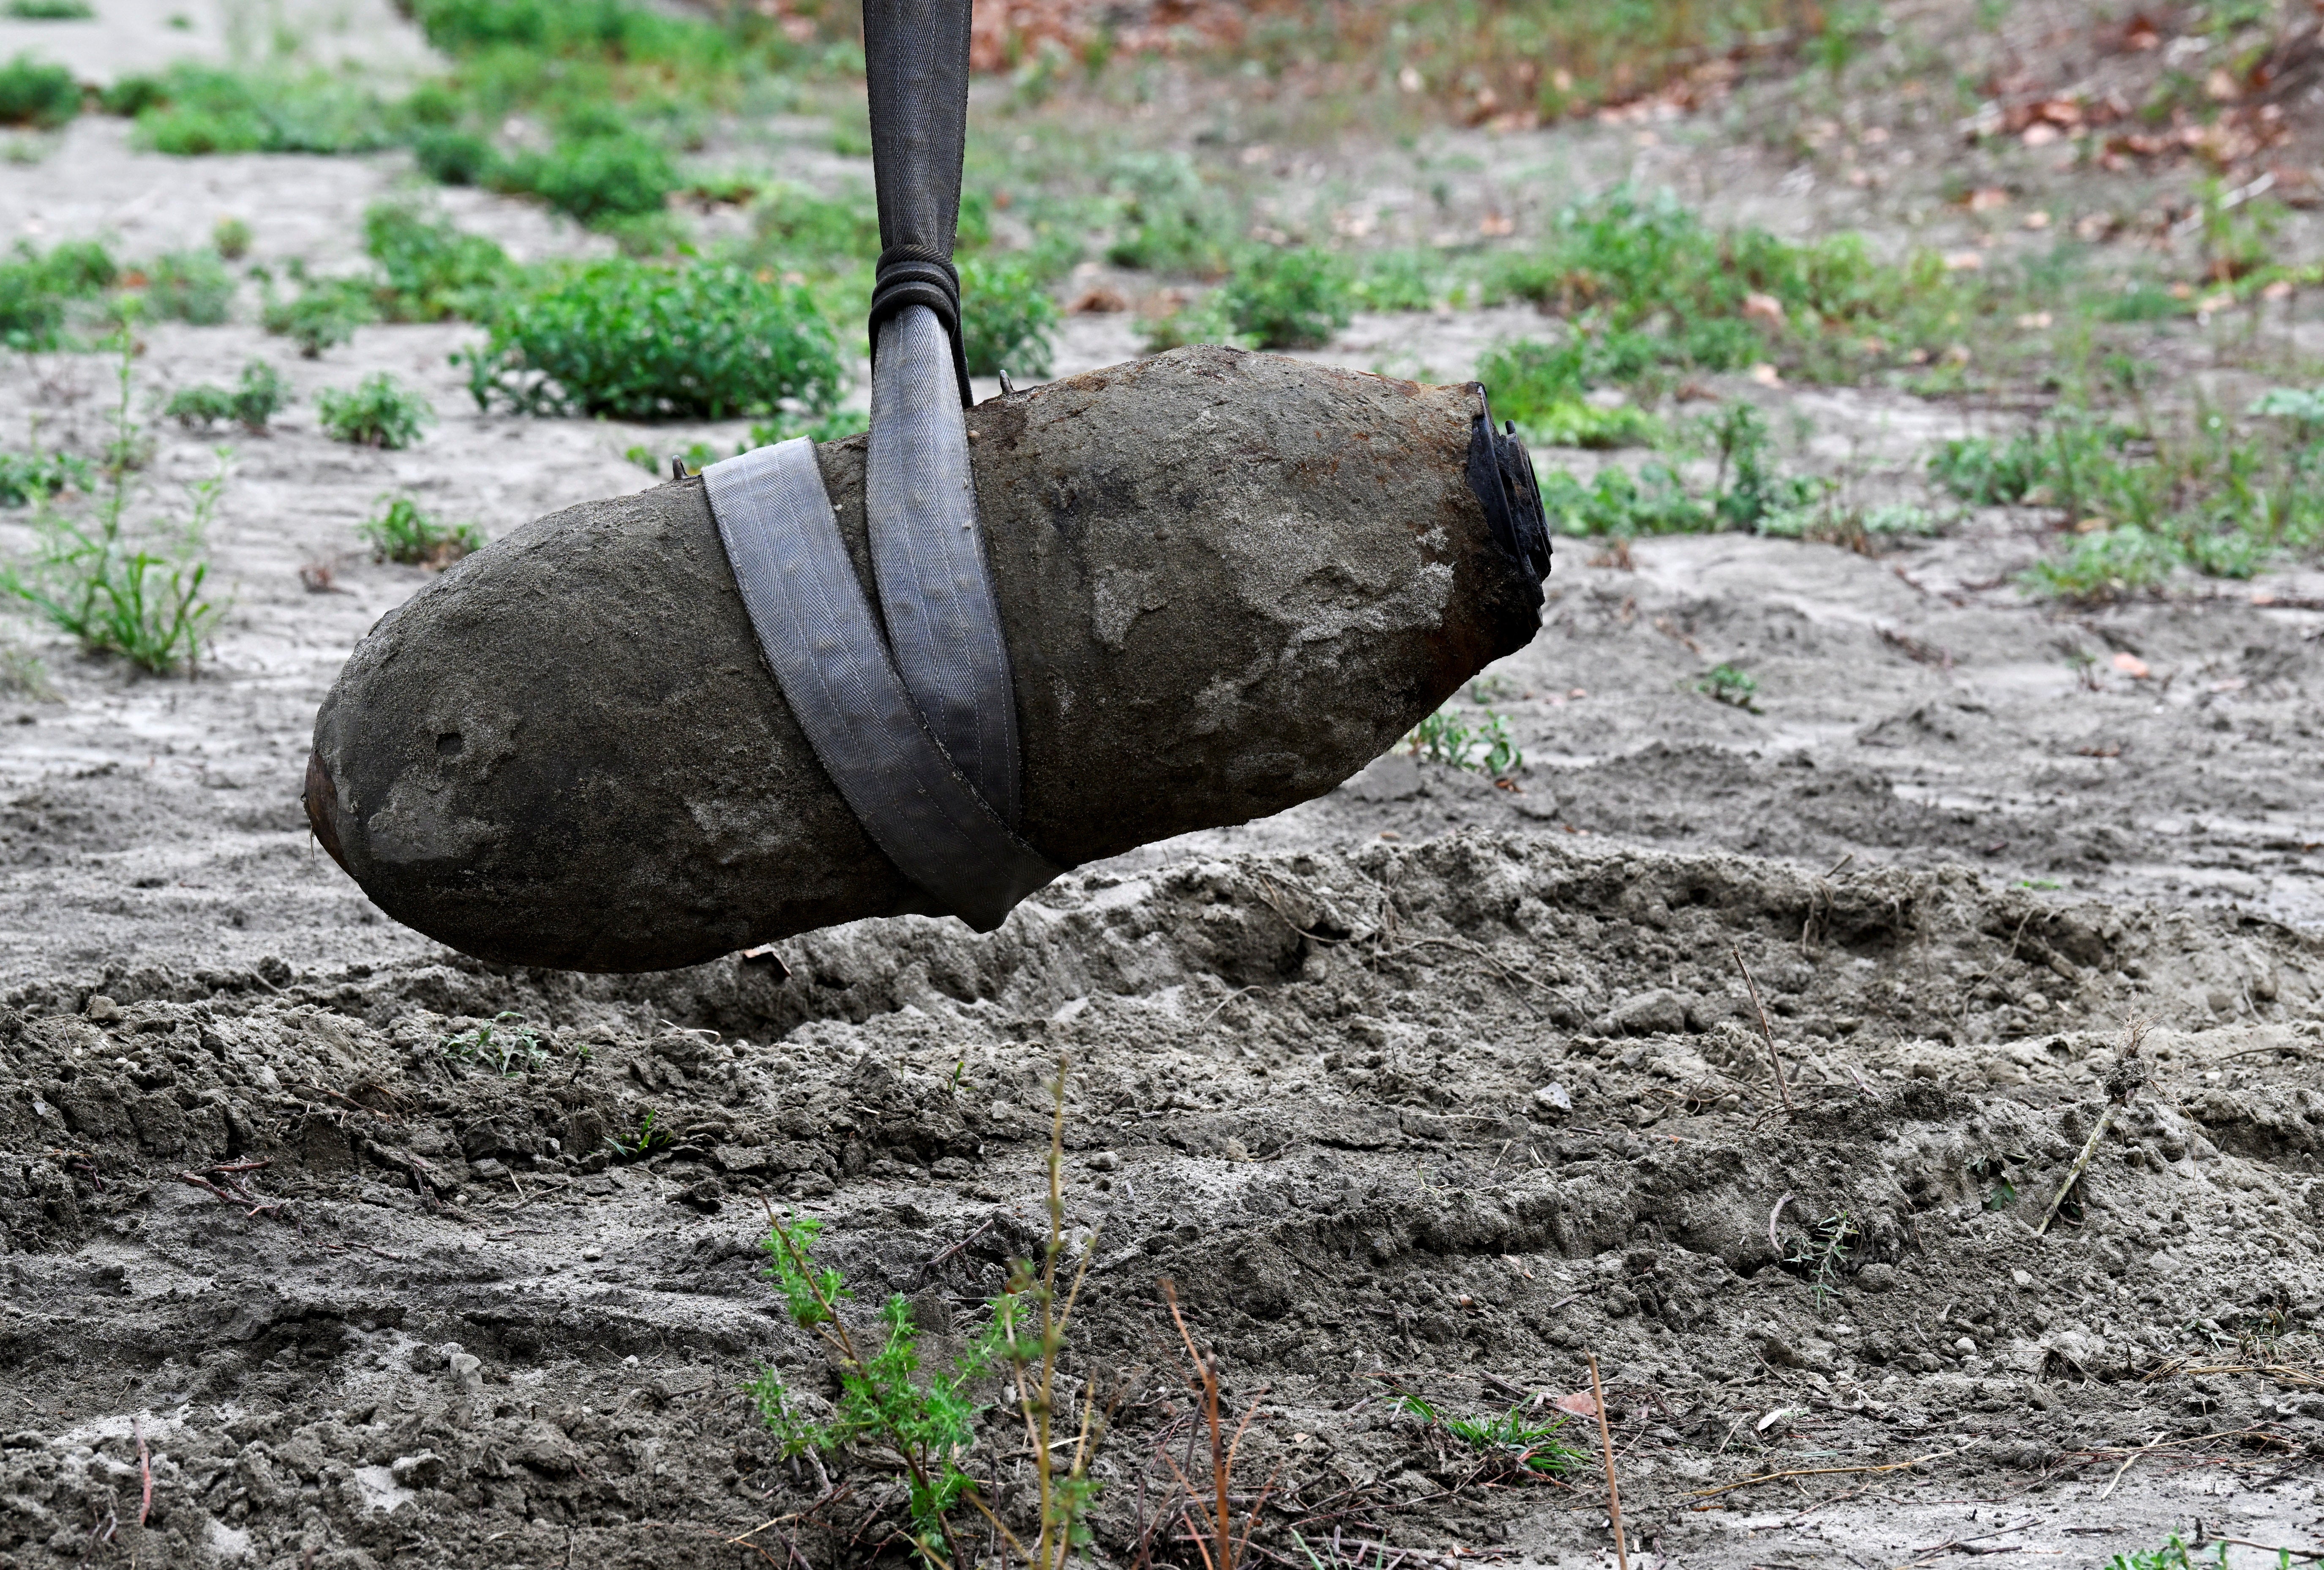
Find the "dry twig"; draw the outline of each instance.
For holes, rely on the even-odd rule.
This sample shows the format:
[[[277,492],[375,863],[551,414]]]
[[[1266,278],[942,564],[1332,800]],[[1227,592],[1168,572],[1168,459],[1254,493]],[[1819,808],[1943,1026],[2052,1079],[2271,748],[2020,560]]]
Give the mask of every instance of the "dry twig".
[[[1742,957],[1738,946],[1730,943],[1730,951],[1747,984],[1764,1040],[1768,1051],[1779,1095],[1787,1115],[1796,1116],[1796,1112],[1787,1086],[1783,1062],[1755,981]]]
[[[1259,1412],[1267,1390],[1263,1386],[1228,1437],[1222,1418],[1221,1386],[1215,1360],[1206,1360],[1195,1345],[1179,1307],[1173,1281],[1167,1277],[1160,1284],[1193,1370],[1187,1380],[1209,1434],[1212,1465],[1212,1495],[1208,1500],[1166,1449],[1162,1455],[1216,1547],[1191,1531],[1189,1537],[1207,1570],[1236,1570],[1250,1545],[1250,1535],[1273,1485],[1272,1476],[1251,1504],[1239,1542],[1235,1536],[1231,1499],[1231,1475],[1240,1445]]]
[[[1609,1516],[1618,1570],[1628,1570],[1627,1552],[1620,1508],[1615,1459],[1597,1362],[1593,1352],[1589,1356],[1593,1402],[1600,1435],[1608,1492]]]
[[[1962,1452],[1956,1450],[1934,1453],[1897,1463],[1874,1465],[1791,1469],[1758,1474],[1711,1490],[1695,1491],[1692,1497],[1707,1499],[1760,1483],[1806,1476],[1868,1474],[1903,1471],[1953,1456]]]

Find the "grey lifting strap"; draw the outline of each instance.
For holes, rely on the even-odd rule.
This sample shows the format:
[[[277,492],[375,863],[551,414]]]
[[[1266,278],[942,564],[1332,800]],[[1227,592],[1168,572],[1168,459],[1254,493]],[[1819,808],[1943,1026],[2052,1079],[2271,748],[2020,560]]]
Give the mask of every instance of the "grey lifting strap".
[[[1017,903],[1064,873],[1015,835],[947,753],[899,676],[837,528],[811,439],[800,437],[715,464],[704,472],[710,506],[764,656],[822,762],[867,833],[905,875],[978,931],[992,931]]]
[[[871,546],[881,607],[897,669],[932,734],[1002,822],[1013,827],[1019,822],[1019,749],[1010,664],[980,532],[964,413],[947,334],[933,309],[912,303],[882,322],[873,373],[866,493]]]

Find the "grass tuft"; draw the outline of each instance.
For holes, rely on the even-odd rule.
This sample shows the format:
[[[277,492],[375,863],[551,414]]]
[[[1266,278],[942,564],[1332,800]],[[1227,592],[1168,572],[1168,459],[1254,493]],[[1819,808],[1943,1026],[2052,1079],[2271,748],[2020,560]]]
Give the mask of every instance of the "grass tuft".
[[[1486,709],[1482,724],[1472,724],[1450,705],[1424,719],[1399,743],[1410,755],[1422,762],[1480,773],[1498,781],[1512,779],[1525,768],[1525,758],[1510,732],[1506,716]]]
[[[293,401],[289,383],[271,363],[254,359],[245,364],[237,384],[232,391],[204,383],[178,391],[165,406],[162,413],[189,429],[204,428],[229,421],[236,422],[254,434],[265,432],[272,417]]]
[[[71,121],[79,112],[82,96],[78,81],[67,68],[40,61],[28,54],[19,54],[0,69],[0,125],[51,129]]]
[[[326,389],[317,396],[317,407],[324,429],[337,440],[394,450],[408,448],[418,440],[424,428],[436,420],[432,404],[419,392],[406,388],[383,371],[366,377],[352,390]]]
[[[842,376],[832,332],[805,290],[730,264],[698,263],[683,269],[620,259],[588,263],[566,272],[540,291],[508,302],[493,317],[487,345],[455,357],[468,367],[470,391],[482,410],[500,405],[531,413],[575,413],[638,420],[768,417],[790,403],[819,413],[836,402]]]
[[[394,497],[380,513],[358,525],[356,533],[372,546],[375,559],[439,569],[482,548],[485,541],[481,531],[473,523],[444,524],[422,511],[410,497]]]

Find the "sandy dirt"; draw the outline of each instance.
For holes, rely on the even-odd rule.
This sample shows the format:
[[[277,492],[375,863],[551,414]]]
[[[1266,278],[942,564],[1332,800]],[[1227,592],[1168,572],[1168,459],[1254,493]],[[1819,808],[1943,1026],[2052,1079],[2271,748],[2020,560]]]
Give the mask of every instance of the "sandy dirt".
[[[152,328],[134,372],[139,406],[264,356],[302,394],[271,438],[238,438],[212,556],[234,604],[215,659],[193,682],[134,678],[15,619],[6,633],[44,658],[51,688],[0,703],[0,1566],[692,1566],[899,1561],[899,1483],[868,1458],[817,1473],[779,1458],[738,1387],[766,1365],[827,1397],[823,1364],[757,1273],[767,1202],[816,1214],[862,1303],[905,1293],[938,1353],[956,1348],[1038,1228],[1050,1081],[1067,1057],[1067,1207],[1092,1281],[1068,1371],[1120,1399],[1098,1468],[1097,1555],[1193,1564],[1163,1453],[1190,1434],[1157,1283],[1167,1277],[1256,1419],[1237,1487],[1268,1493],[1261,1547],[1304,1566],[1292,1533],[1351,1564],[1385,1542],[1419,1563],[1611,1564],[1596,1464],[1531,1483],[1396,1405],[1400,1390],[1464,1417],[1552,1407],[1603,1371],[1634,1566],[2087,1565],[2197,1530],[2295,1547],[2323,1543],[2324,1371],[2314,1334],[2324,1307],[2324,618],[2319,574],[2281,573],[2206,597],[2073,614],[2029,605],[2008,580],[2041,547],[2034,519],[1997,511],[1883,556],[1738,536],[1561,545],[1539,638],[1473,686],[1529,755],[1515,790],[1396,756],[1278,818],[1166,843],[1073,874],[986,937],[924,918],[857,924],[686,973],[619,980],[485,968],[387,922],[312,845],[296,801],[314,708],[355,640],[425,579],[364,555],[352,528],[394,490],[490,531],[648,480],[622,453],[744,433],[479,416],[446,358],[472,328],[377,326],[310,363],[252,326],[254,295],[235,326]],[[134,256],[199,243],[220,216],[251,220],[259,258],[351,264],[363,207],[403,178],[397,158],[167,160],[131,152],[118,121],[82,120],[37,165],[0,167],[0,214],[38,242],[102,234]],[[1884,494],[1919,500],[1925,443],[1992,414],[1886,393],[1758,391]],[[1462,376],[1524,313],[1362,318],[1319,359]],[[0,431],[97,440],[113,384],[102,356],[57,354],[0,373]],[[408,453],[349,449],[315,429],[312,393],[383,368],[429,391],[440,422]],[[1686,167],[1669,131],[1545,131],[1500,144],[1538,189],[1651,158]],[[1824,222],[1778,162],[1740,146],[1696,177],[1732,212]],[[528,256],[586,245],[520,203],[453,191],[447,209]],[[511,1076],[447,1058],[444,1039],[514,1011],[541,1058]],[[142,508],[159,513],[212,463],[211,442],[159,425]],[[1135,353],[1127,313],[1068,319],[1060,374]],[[992,1420],[973,1460],[1021,1510],[1022,1447]],[[1714,702],[1697,684],[1721,660],[1758,675],[1755,710]],[[2057,1224],[2034,1230],[2103,1115],[2088,1179]],[[649,1112],[677,1141],[641,1161],[608,1153]],[[1746,966],[1788,1078],[1778,1091]]]

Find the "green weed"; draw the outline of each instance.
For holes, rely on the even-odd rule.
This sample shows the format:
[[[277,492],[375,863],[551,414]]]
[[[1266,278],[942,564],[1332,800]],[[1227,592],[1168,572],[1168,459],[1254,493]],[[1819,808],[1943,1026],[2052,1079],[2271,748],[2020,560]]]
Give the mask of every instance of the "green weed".
[[[1115,161],[1107,183],[1117,212],[1113,236],[1107,250],[1108,260],[1121,267],[1208,276],[1222,271],[1240,225],[1230,199],[1205,180],[1198,166],[1184,152],[1130,153]]]
[[[713,463],[720,460],[721,455],[706,442],[697,440],[687,447],[682,453],[666,454],[643,444],[632,445],[624,450],[624,457],[648,473],[661,477],[667,477],[667,460],[673,456],[684,463],[689,474],[699,474]],[[754,440],[743,445],[742,452],[769,443]]]
[[[1061,314],[1029,258],[1012,256],[1004,258],[972,257],[961,264],[963,333],[968,366],[971,375],[993,375],[1007,368],[1027,378],[1047,378],[1053,364],[1053,337]]]
[[[212,233],[212,246],[218,256],[229,262],[241,260],[247,254],[253,241],[253,233],[249,225],[237,217],[227,217],[216,221]]]
[[[189,429],[235,421],[254,433],[264,433],[272,417],[292,402],[290,383],[271,363],[254,359],[244,364],[237,386],[230,390],[205,383],[181,389],[167,402],[162,412]]]
[[[1554,526],[1566,532],[1621,537],[1729,530],[1794,533],[1801,531],[1794,515],[1827,494],[1823,481],[1780,473],[1772,453],[1773,439],[1764,418],[1753,405],[1737,401],[1685,433],[1718,463],[1711,490],[1702,497],[1690,492],[1674,468],[1661,463],[1645,463],[1634,473],[1609,466],[1586,487],[1566,472],[1554,470],[1541,479],[1542,500]]]
[[[444,524],[425,513],[408,496],[397,496],[383,511],[357,526],[357,534],[372,546],[376,559],[438,569],[483,547],[486,540],[474,523]]]
[[[1891,337],[1918,337],[1921,324],[1959,309],[1958,289],[1933,257],[1916,257],[1901,267],[1876,262],[1858,236],[1795,245],[1759,229],[1713,230],[1666,192],[1648,198],[1627,188],[1560,213],[1541,247],[1501,254],[1483,279],[1485,300],[1524,298],[1568,318],[1584,337],[1637,337],[1609,349],[1638,374],[1655,369],[1727,372],[1766,359],[1815,375],[1828,375]]]
[[[23,20],[88,20],[95,17],[96,12],[88,0],[8,0],[5,14],[11,18]]]
[[[155,675],[194,669],[221,612],[205,598],[205,536],[225,490],[226,457],[222,451],[213,475],[187,487],[188,515],[174,528],[133,531],[128,526],[131,463],[144,443],[133,412],[134,308],[131,308],[117,336],[116,400],[102,494],[94,498],[87,515],[58,508],[36,493],[32,523],[36,543],[28,560],[0,564],[0,592],[18,598],[92,652],[116,654]]]
[[[492,182],[503,189],[539,195],[552,207],[585,224],[661,213],[681,181],[667,150],[651,138],[625,128],[560,141],[548,152],[524,154],[503,162]]]
[[[825,198],[798,187],[779,184],[767,192],[754,208],[752,217],[760,251],[772,260],[811,271],[835,272],[877,260],[881,248],[876,210],[868,193],[838,199]]]
[[[164,101],[166,90],[161,78],[148,74],[131,74],[119,77],[99,91],[97,106],[106,115],[134,118],[144,110]]]
[[[1497,780],[1511,779],[1523,771],[1526,762],[1509,730],[1507,717],[1485,709],[1483,723],[1474,725],[1448,705],[1425,719],[1399,742],[1408,753],[1422,762],[1479,772]]]
[[[93,242],[67,243],[42,254],[20,241],[14,256],[0,262],[0,346],[21,352],[42,352],[61,347],[73,305],[97,297],[118,282],[119,267],[102,245]]]
[[[1260,246],[1243,251],[1218,294],[1218,305],[1237,334],[1263,349],[1321,347],[1351,322],[1354,300],[1349,268],[1337,257],[1309,246]]]
[[[666,1126],[658,1122],[656,1111],[649,1107],[642,1113],[636,1132],[625,1139],[618,1136],[607,1136],[604,1141],[608,1153],[614,1161],[627,1163],[641,1160],[676,1143],[676,1138]]]
[[[528,412],[572,412],[630,420],[717,419],[771,414],[789,402],[818,413],[836,402],[842,374],[830,328],[803,288],[763,281],[738,265],[701,263],[681,268],[611,259],[572,269],[539,291],[507,301],[491,322],[488,344],[454,357],[468,367],[470,390],[481,409],[501,404]]]
[[[923,1378],[912,1312],[901,1294],[892,1295],[878,1312],[881,1344],[867,1354],[839,1314],[838,1304],[853,1297],[838,1270],[816,1264],[813,1254],[823,1224],[807,1216],[786,1221],[770,1215],[770,1232],[761,1246],[771,1261],[765,1274],[775,1281],[795,1322],[822,1338],[836,1367],[841,1394],[829,1421],[816,1422],[772,1367],[746,1387],[787,1459],[865,1445],[889,1452],[908,1475],[908,1506],[921,1554],[933,1565],[957,1565],[966,1563],[953,1539],[947,1516],[975,1486],[958,1464],[975,1445],[973,1421],[979,1410],[966,1390],[991,1371],[993,1352],[991,1336],[980,1337],[946,1374]]]
[[[364,280],[299,278],[299,292],[286,300],[275,297],[271,278],[261,277],[265,294],[261,320],[267,331],[290,337],[304,358],[318,358],[327,349],[350,342],[356,328],[377,319],[371,287]]]
[[[1477,379],[1487,385],[1496,413],[1517,420],[1535,445],[1608,448],[1655,445],[1666,435],[1662,422],[1647,411],[1628,404],[1604,408],[1586,396],[1595,383],[1622,380],[1628,363],[1609,354],[1607,340],[1577,336],[1558,346],[1524,341],[1493,349],[1479,365]]]
[[[228,319],[237,284],[215,252],[205,250],[172,253],[162,255],[151,268],[144,293],[146,311],[158,319],[181,320],[196,326],[219,325]]]
[[[1040,1259],[1015,1261],[987,1321],[947,1372],[924,1373],[910,1307],[898,1293],[877,1310],[878,1346],[871,1347],[846,1324],[839,1306],[853,1297],[841,1272],[815,1261],[822,1224],[809,1217],[779,1218],[770,1211],[769,1270],[795,1322],[817,1334],[833,1365],[840,1391],[827,1419],[819,1419],[771,1367],[746,1388],[788,1458],[859,1445],[886,1452],[904,1469],[915,1547],[932,1567],[969,1565],[948,1518],[965,1501],[1032,1570],[1061,1570],[1090,1539],[1084,1519],[1099,1486],[1089,1472],[1110,1411],[1101,1414],[1096,1381],[1086,1381],[1080,1407],[1057,1390],[1059,1370],[1080,1286],[1097,1249],[1095,1234],[1084,1241],[1070,1282],[1059,1278],[1067,1255],[1062,1172],[1065,1065],[1056,1081],[1048,1177],[1048,1236]],[[974,1385],[998,1378],[1023,1427],[1036,1488],[1033,1532],[1020,1533],[1009,1526],[964,1465],[976,1446]]]
[[[1444,271],[1434,253],[1416,247],[1366,252],[1357,260],[1355,275],[1350,285],[1351,298],[1361,309],[1384,312],[1406,312],[1430,309],[1442,297],[1445,287]]]
[[[1748,672],[1730,663],[1722,662],[1713,667],[1694,683],[1696,690],[1722,703],[1755,713],[1758,712],[1756,699],[1759,688],[1758,680]]]
[[[2174,1533],[2161,1548],[2137,1551],[2110,1558],[2105,1570],[2227,1570],[2227,1544],[2217,1544],[2217,1559],[2200,1559],[2192,1555],[2185,1544]],[[2280,1554],[2280,1559],[2288,1570],[2290,1554]]]
[[[2062,558],[2038,565],[2025,580],[2034,592],[2088,603],[2160,588],[2178,565],[2216,577],[2249,577],[2278,550],[2307,550],[2324,541],[2324,401],[2299,389],[2278,389],[2255,401],[2249,413],[2271,425],[2239,429],[2217,412],[2199,411],[2182,426],[2106,419],[2071,409],[2003,441],[1977,437],[1946,443],[1930,457],[1930,476],[1939,485],[1972,504],[2009,503],[2054,508],[2078,531]]]
[[[425,126],[415,133],[412,143],[414,160],[420,171],[441,184],[456,187],[475,187],[493,184],[503,166],[500,153],[490,138],[476,131],[453,126]]]
[[[380,316],[390,321],[431,321],[477,318],[490,313],[496,292],[509,283],[512,266],[503,249],[488,237],[462,232],[447,218],[430,216],[408,204],[383,203],[367,208],[364,222],[365,251],[384,277],[374,295]]]
[[[69,122],[79,113],[82,92],[71,71],[63,67],[37,61],[30,54],[20,54],[0,69],[0,125],[54,128]]]
[[[1821,1309],[1839,1288],[1847,1260],[1860,1232],[1844,1208],[1815,1223],[1803,1238],[1797,1239],[1783,1261],[1784,1265],[1808,1279],[1816,1306]]]
[[[2075,538],[2063,557],[2037,563],[2022,576],[2027,588],[2039,596],[2081,604],[2100,604],[2160,590],[2184,558],[2173,541],[2132,523]]]
[[[502,1011],[491,1020],[438,1039],[438,1050],[444,1062],[456,1068],[481,1068],[501,1077],[514,1077],[542,1071],[552,1057],[534,1030],[517,1011]]]
[[[1712,531],[1717,526],[1717,514],[1711,505],[1690,494],[1675,472],[1664,464],[1648,462],[1633,473],[1613,466],[1600,470],[1588,487],[1562,469],[1540,476],[1541,497],[1553,527],[1564,533],[1614,537]]]
[[[244,73],[207,66],[180,65],[155,79],[136,115],[135,143],[147,150],[181,156],[248,152],[349,153],[383,149],[398,140],[386,108],[375,96],[349,80],[320,74],[301,77]]]
[[[433,407],[421,392],[403,387],[392,374],[383,372],[366,377],[352,390],[326,389],[317,396],[318,413],[324,429],[334,439],[392,450],[407,448],[419,439],[423,428],[435,422]]]
[[[61,452],[36,450],[20,453],[0,453],[0,507],[20,508],[39,498],[52,497],[68,491],[92,492],[95,485],[93,470],[86,459]]]
[[[1563,1414],[1545,1423],[1527,1418],[1524,1405],[1513,1406],[1501,1417],[1487,1418],[1447,1418],[1422,1398],[1408,1392],[1399,1392],[1395,1402],[1397,1408],[1416,1417],[1509,1471],[1541,1477],[1560,1477],[1589,1464],[1589,1454],[1563,1444],[1557,1436],[1567,1421]]]

